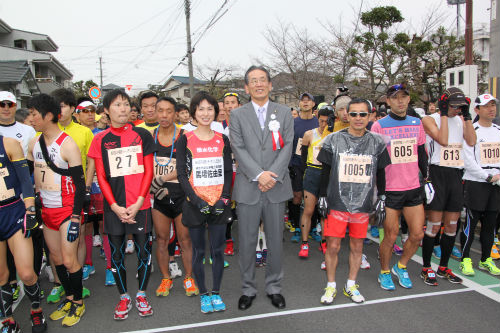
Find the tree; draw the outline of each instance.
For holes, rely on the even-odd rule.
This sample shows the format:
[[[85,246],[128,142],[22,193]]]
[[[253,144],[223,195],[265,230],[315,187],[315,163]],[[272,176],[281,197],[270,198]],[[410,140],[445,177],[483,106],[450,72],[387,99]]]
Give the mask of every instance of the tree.
[[[79,80],[81,81],[74,82],[72,85],[72,89],[77,99],[81,97],[89,97],[89,96],[88,92],[90,88],[94,86],[98,86],[99,85],[92,80],[88,80],[84,82],[83,80]]]
[[[227,88],[232,85],[229,83],[236,78],[236,74],[241,69],[237,66],[233,65],[228,65],[218,62],[214,64],[208,64],[201,66],[197,66],[196,71],[196,75],[201,79],[207,82],[205,88],[208,92],[218,100],[222,99]]]

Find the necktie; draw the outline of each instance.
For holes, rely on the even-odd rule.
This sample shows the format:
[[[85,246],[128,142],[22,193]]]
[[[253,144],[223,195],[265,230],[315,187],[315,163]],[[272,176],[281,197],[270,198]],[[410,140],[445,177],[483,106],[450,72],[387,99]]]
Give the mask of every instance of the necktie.
[[[265,109],[264,107],[260,107],[258,110],[258,119],[262,130],[263,128],[264,130],[264,125],[265,121],[264,116]]]

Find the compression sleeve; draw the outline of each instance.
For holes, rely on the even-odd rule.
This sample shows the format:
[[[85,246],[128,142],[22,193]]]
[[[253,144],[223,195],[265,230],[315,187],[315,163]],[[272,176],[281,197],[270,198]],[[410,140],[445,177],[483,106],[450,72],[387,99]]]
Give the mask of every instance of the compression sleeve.
[[[384,195],[385,193],[386,183],[385,172],[385,168],[381,168],[377,170],[376,178],[376,182],[378,195]]]
[[[231,198],[231,186],[233,173],[232,168],[232,159],[231,154],[232,156],[229,139],[223,134],[224,146],[223,154],[224,168],[224,184],[222,193],[222,197],[227,198]]]
[[[12,161],[16,174],[18,180],[21,185],[22,195],[23,193],[23,199],[34,198],[33,186],[30,175],[28,163],[25,158],[20,160]]]
[[[326,163],[322,162],[321,180],[320,184],[319,193],[319,197],[326,197],[327,195],[327,190],[328,188],[330,175],[331,167],[329,164],[324,164]]]
[[[428,160],[428,156],[425,147],[425,145],[419,145],[418,148],[418,165],[421,173],[425,180],[427,178]]]
[[[153,159],[154,155],[152,154],[148,154],[150,155],[143,156],[144,170],[144,174],[141,185],[140,189],[139,196],[146,198],[146,197],[149,192],[151,186],[153,175],[154,168],[153,163]]]
[[[305,145],[301,146],[301,156],[302,166],[305,168],[307,164],[308,151],[309,147],[310,146],[303,146]]]
[[[29,168],[29,173],[31,176],[34,172],[34,161],[28,160],[27,159],[27,163]]]
[[[85,180],[84,173],[82,165],[77,165],[79,166],[74,166],[69,168],[68,170],[75,186],[74,204],[73,209],[73,215],[81,215],[83,207],[85,192],[86,194],[85,185]]]
[[[110,186],[108,181],[107,181],[104,167],[103,162],[101,158],[94,158],[96,170],[97,179],[98,179],[99,186],[104,197],[110,206],[116,202],[115,198],[113,194]]]

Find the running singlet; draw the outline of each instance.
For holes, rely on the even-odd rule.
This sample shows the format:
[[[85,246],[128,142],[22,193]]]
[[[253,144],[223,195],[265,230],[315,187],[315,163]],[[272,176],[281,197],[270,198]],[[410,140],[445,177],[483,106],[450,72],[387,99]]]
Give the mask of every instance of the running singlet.
[[[158,129],[155,129],[153,136],[155,139],[155,144],[156,152],[154,158],[154,177],[163,176],[170,174],[176,170],[176,150],[174,145],[165,146],[159,142],[157,135]],[[169,194],[176,194],[183,193],[182,189],[176,177],[174,180],[171,180],[165,183],[164,187],[168,188]],[[185,130],[179,129],[175,130],[180,133],[175,140],[174,144],[183,134]]]
[[[310,144],[308,148],[307,163],[308,165],[313,166],[320,167],[322,163],[318,161],[318,155],[322,147],[325,138],[324,138],[318,133],[318,129],[313,129],[312,132],[313,136]]]
[[[48,166],[43,157],[39,141],[40,137],[38,137],[33,149],[35,186],[36,190],[40,192],[41,199],[44,207],[51,208],[60,208],[74,205],[75,186],[71,177],[57,174]],[[69,169],[68,163],[61,158],[61,146],[70,136],[62,131],[57,138],[47,147],[49,157],[56,166],[62,169]]]
[[[134,204],[139,196],[144,173],[144,157],[153,153],[155,151],[152,135],[145,129],[128,124],[119,128],[109,128],[97,134],[92,143],[89,152],[89,157],[95,159],[101,159],[104,167],[105,177],[111,188],[114,198],[119,206],[128,207],[132,204]],[[148,209],[151,205],[149,191],[145,197],[141,210]],[[104,209],[105,213],[110,213],[111,209],[108,201],[104,199]]]
[[[29,142],[36,136],[35,130],[30,126],[21,123],[16,121],[12,124],[8,125],[0,125],[0,135],[5,137],[12,138],[20,142],[25,156],[27,155]]]
[[[191,157],[191,163],[188,163],[187,167],[189,179],[189,183],[197,196],[212,206],[219,200],[223,191],[224,183],[224,140],[222,134],[214,131],[214,137],[208,141],[201,140],[192,132],[185,134],[187,140],[186,151],[190,153]]]
[[[408,116],[400,120],[394,118],[389,115],[373,123],[371,131],[382,135],[388,138],[387,149],[390,155],[392,164],[388,165],[386,169],[386,191],[405,191],[417,188],[421,186],[420,182],[418,162],[418,146],[426,144],[426,135],[420,119],[414,117]]]
[[[448,147],[443,147],[436,141],[427,135],[427,141],[429,144],[429,164],[445,167],[449,167],[462,169],[464,165],[463,154],[463,124],[462,119],[458,116],[447,118],[449,131],[448,132]],[[437,112],[429,116],[429,117],[433,118],[439,130],[441,126],[441,116]]]
[[[319,123],[316,117],[309,119],[303,119],[298,117],[294,119],[294,137],[292,150],[293,152],[291,160],[289,165],[296,166],[302,166],[301,155],[302,139],[306,131],[314,129],[319,127]]]
[[[151,135],[152,133],[153,135],[153,131],[157,128],[158,128],[159,124],[157,122],[153,123],[147,123],[143,121],[143,122],[136,125],[136,127],[143,128],[149,131]]]
[[[463,179],[479,182],[486,182],[487,175],[493,175],[500,174],[500,126],[493,124],[489,127],[483,127],[477,122],[473,125],[476,132],[477,140],[475,145],[471,147],[466,144],[464,148],[465,171]]]
[[[87,163],[86,162],[88,152],[92,141],[94,137],[90,129],[86,127],[76,123],[72,121],[68,126],[64,127],[58,122],[58,127],[65,132],[75,141],[78,146],[80,150],[83,170],[85,175]]]
[[[214,131],[224,134],[224,129],[221,123],[215,121],[212,121],[211,125],[210,123],[210,128]],[[186,132],[190,132],[196,129],[197,127],[190,122],[183,126],[182,125],[182,129]]]
[[[91,186],[90,194],[100,194],[101,192],[101,190],[98,183],[97,177],[97,173],[94,173],[94,175],[93,180]],[[95,128],[91,130],[94,136],[103,131],[104,130],[96,127]]]
[[[3,136],[0,134],[0,206],[1,206],[16,199],[19,199],[22,192],[21,185],[17,177],[15,169],[8,156],[4,146],[3,140]]]

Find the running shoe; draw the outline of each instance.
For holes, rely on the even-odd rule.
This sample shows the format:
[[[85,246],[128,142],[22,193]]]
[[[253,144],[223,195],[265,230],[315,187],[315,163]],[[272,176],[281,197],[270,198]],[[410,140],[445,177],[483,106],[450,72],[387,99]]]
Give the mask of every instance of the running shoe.
[[[371,236],[375,238],[379,238],[380,234],[379,236],[379,231],[378,227],[374,226],[372,226],[370,230],[370,232]]]
[[[500,242],[499,237],[498,235],[495,235],[494,239],[494,243],[495,245],[500,246]]]
[[[32,333],[42,333],[47,331],[47,324],[44,316],[42,310],[38,310],[40,311],[31,311],[31,315]]]
[[[500,275],[500,270],[494,263],[491,257],[489,257],[484,261],[480,261],[478,267],[480,268],[479,269],[487,271],[491,274],[496,276],[499,275]]]
[[[460,250],[455,246],[454,246],[452,250],[451,257],[455,258],[456,259],[461,259],[462,255]]]
[[[174,257],[180,257],[181,255],[181,251],[179,245],[177,244],[175,248],[174,255]]]
[[[201,311],[203,313],[210,313],[214,312],[213,304],[212,303],[211,298],[209,295],[205,294],[206,295],[201,295],[200,299]]]
[[[182,276],[182,272],[179,268],[177,262],[173,261],[172,260],[169,264],[169,269],[170,275],[172,279]]]
[[[105,278],[105,286],[111,286],[116,285],[116,283],[112,272],[111,269],[106,269]]]
[[[313,229],[310,234],[311,238],[317,242],[321,242],[322,239],[321,234],[316,231],[316,229]]]
[[[396,244],[394,244],[393,247],[393,253],[397,255],[397,256],[401,256],[403,252],[403,249]]]
[[[197,295],[199,294],[199,290],[195,283],[194,279],[191,277],[186,277],[183,282],[183,284],[186,294],[186,296],[190,296]]]
[[[146,296],[143,294],[136,296],[136,307],[139,312],[139,316],[143,317],[147,316],[151,316],[153,313],[153,311],[147,300]]]
[[[119,302],[115,308],[114,317],[115,320],[123,320],[128,318],[128,312],[131,310],[132,306],[131,299],[127,296],[122,296]]]
[[[296,230],[294,234],[291,238],[291,242],[298,243],[300,242],[301,236],[300,229],[298,228],[296,228]]]
[[[89,289],[85,287],[83,287],[82,294],[82,298],[84,299],[90,297],[90,293],[91,294]]]
[[[432,256],[438,259],[442,258],[441,257],[441,250],[440,246],[435,246],[437,247],[434,247],[432,252]]]
[[[226,246],[224,252],[225,255],[232,256],[234,255],[234,243],[232,239],[228,239],[227,241],[226,239]]]
[[[5,333],[17,333],[21,332],[20,326],[19,326],[17,322],[13,321],[12,323],[11,321],[7,319],[2,322],[2,325],[0,329],[0,332]]]
[[[260,251],[256,251],[256,267],[261,267],[263,266],[262,259],[262,252]]]
[[[409,235],[407,234],[402,233],[401,236],[401,242],[403,246],[404,246],[404,245],[408,239],[409,237]]]
[[[325,305],[329,305],[333,303],[333,301],[336,296],[337,292],[336,288],[327,286],[325,289],[325,293],[322,296],[320,300],[321,304]]]
[[[321,251],[324,255],[326,252],[327,246],[326,241],[324,242],[322,241],[319,247],[319,251]]]
[[[446,267],[441,267],[441,265],[438,269],[438,270],[436,273],[437,276],[441,278],[446,278],[449,282],[457,284],[462,283],[463,281],[460,277],[456,276],[452,271],[452,270]]]
[[[263,249],[262,252],[262,264],[264,267],[267,263],[267,257],[268,251],[267,249]]]
[[[500,259],[500,255],[499,250],[497,246],[497,245],[493,244],[495,245],[492,246],[491,253],[490,257],[495,260],[496,260]]]
[[[463,275],[470,276],[474,276],[475,274],[475,272],[472,265],[472,261],[471,258],[462,258],[462,260],[460,264],[460,268]]]
[[[291,233],[295,232],[295,229],[292,224],[289,220],[287,215],[286,214],[284,218],[285,228],[288,229]]]
[[[363,240],[363,244],[365,245],[369,245],[371,242],[372,241],[368,238],[366,238]]]
[[[64,299],[58,306],[56,310],[50,314],[49,318],[52,320],[58,320],[64,318],[70,310],[72,302],[68,299]]]
[[[360,267],[362,269],[370,269],[371,265],[370,264],[367,260],[367,258],[365,254],[362,254],[362,261]]]
[[[90,276],[91,275],[95,273],[95,267],[92,265],[84,265],[83,270],[82,278],[84,281],[88,279]]]
[[[379,282],[382,289],[391,291],[396,289],[394,284],[391,276],[390,273],[380,273],[378,276],[378,282]]]
[[[302,258],[308,258],[309,252],[309,247],[308,243],[302,243],[301,246],[300,250],[298,254],[299,257]]]
[[[19,298],[20,290],[20,285],[18,284],[17,283],[15,289],[13,286],[12,291],[13,295],[12,298],[13,302],[17,302]]]
[[[54,281],[54,275],[52,271],[51,266],[45,266],[43,269],[43,271],[48,278],[49,282],[53,283]]]
[[[226,306],[222,300],[219,294],[212,294],[211,297],[211,302],[213,307],[213,311],[217,312],[220,311],[224,311],[226,310]]]
[[[130,254],[134,252],[134,244],[133,240],[127,240],[127,244],[125,249],[125,253],[128,254]]]
[[[432,286],[438,286],[438,283],[436,277],[436,273],[430,268],[423,268],[421,272],[420,276],[423,280],[425,284]]]
[[[228,268],[229,267],[229,263],[225,260],[224,261],[224,268]],[[212,264],[213,262],[211,256],[209,259],[209,263]],[[203,261],[203,265],[205,262],[206,261]]]
[[[161,284],[159,286],[156,290],[156,296],[168,296],[169,294],[170,289],[173,287],[173,283],[172,279],[168,278],[164,278],[161,280]]]
[[[102,241],[100,236],[98,235],[94,235],[93,240],[93,247],[98,247],[102,246]]]
[[[80,304],[72,302],[71,301],[71,306],[69,311],[62,321],[62,326],[70,327],[76,325],[84,314],[85,312],[85,307],[84,303]]]
[[[344,286],[343,292],[345,296],[346,296],[351,299],[354,303],[362,303],[366,300],[365,299],[360,293],[358,289],[359,287],[359,285],[354,285],[349,288],[346,287],[348,286]]]
[[[320,265],[321,270],[326,270],[326,265],[325,261],[322,261],[321,266]]]
[[[47,298],[47,303],[58,303],[65,294],[64,287],[63,289],[62,285],[58,285],[60,286],[54,286],[51,291],[48,297]]]
[[[397,263],[393,266],[392,271],[392,273],[398,277],[399,283],[402,287],[407,288],[407,289],[412,288],[412,283],[409,277],[409,275],[406,268],[399,268]]]

